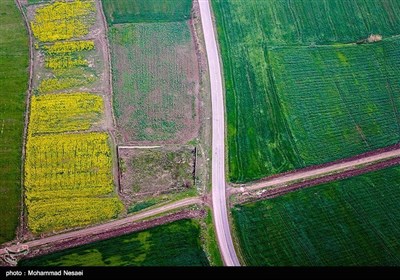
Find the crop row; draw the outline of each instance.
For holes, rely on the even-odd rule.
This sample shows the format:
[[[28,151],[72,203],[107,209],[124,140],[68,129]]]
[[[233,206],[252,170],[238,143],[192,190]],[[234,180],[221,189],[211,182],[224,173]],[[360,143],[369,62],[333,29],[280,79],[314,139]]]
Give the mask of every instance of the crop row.
[[[85,85],[89,82],[91,82],[95,81],[95,77],[89,75],[88,77],[80,78],[71,77],[59,78],[50,78],[42,80],[38,87],[38,92],[41,93],[48,93],[56,91],[64,90],[79,87]]]
[[[47,54],[51,55],[60,54],[72,53],[80,51],[91,50],[95,48],[95,43],[91,40],[85,40],[81,41],[69,41],[55,42],[55,43],[51,45],[47,45],[43,46],[43,48],[46,53]]]
[[[30,130],[33,134],[41,133],[60,132],[86,130],[90,128],[94,122],[98,120],[104,107],[103,100],[100,96],[87,93],[72,93],[68,94],[47,94],[32,97],[31,103]]]
[[[35,18],[31,23],[31,28],[38,40],[45,42],[55,41],[81,37],[88,34],[90,26],[93,24],[93,17],[91,17],[95,10],[94,1],[73,1],[71,2],[56,2],[52,4],[41,7],[36,10]]]
[[[27,200],[26,205],[29,211],[28,220],[29,226],[33,233],[62,230],[67,228],[80,227],[117,217],[123,207],[120,201],[116,197],[110,198],[84,197],[80,198],[74,197],[65,197],[61,198],[56,198],[36,200]]]
[[[67,204],[62,204],[62,208],[68,208],[71,215],[79,216],[84,201],[90,201],[101,195],[111,195],[113,191],[113,185],[111,153],[108,141],[108,135],[104,133],[84,133],[82,134],[56,134],[35,136],[29,135],[27,143],[27,151],[25,165],[25,176],[26,204],[29,215],[28,221],[31,231],[38,232],[38,224],[43,223],[42,216],[52,216],[46,212],[47,206],[51,206],[50,213],[56,212],[56,206],[63,200],[71,201]],[[78,217],[72,220],[67,217],[56,215],[62,224],[66,227],[74,227],[86,225],[79,222]],[[87,216],[96,216],[96,208],[87,207]],[[115,212],[111,212],[106,218],[111,218],[115,216]]]

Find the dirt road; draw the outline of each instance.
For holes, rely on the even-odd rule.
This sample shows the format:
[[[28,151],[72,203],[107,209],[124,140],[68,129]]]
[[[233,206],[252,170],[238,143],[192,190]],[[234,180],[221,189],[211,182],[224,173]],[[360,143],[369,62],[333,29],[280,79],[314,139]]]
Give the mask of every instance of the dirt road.
[[[212,116],[212,196],[213,214],[217,237],[222,257],[226,266],[240,266],[240,264],[233,245],[227,211],[225,180],[225,130],[224,103],[220,63],[214,28],[210,9],[209,0],[199,0],[201,18],[205,41],[209,68],[211,88]]]
[[[44,238],[31,241],[21,244],[8,247],[9,250],[16,251],[23,245],[26,245],[30,248],[41,246],[49,243],[49,244],[72,238],[84,238],[85,236],[97,234],[101,233],[110,229],[121,227],[127,224],[140,220],[154,216],[165,212],[192,205],[197,204],[201,204],[203,203],[201,199],[197,197],[193,197],[174,202],[169,204],[133,215],[123,219],[112,221],[108,223],[79,230],[75,231],[52,236]],[[8,253],[3,247],[0,251],[0,255]]]
[[[235,188],[231,189],[231,193],[235,193],[252,191],[269,187],[272,187],[276,185],[283,185],[294,181],[311,179],[312,178],[325,176],[329,174],[346,171],[357,169],[364,165],[371,164],[380,161],[387,160],[393,158],[400,157],[400,148],[396,148],[398,149],[383,152],[381,153],[363,157],[348,161],[342,162],[324,167],[302,171],[287,174],[282,176],[278,176],[264,181],[255,183],[243,188]]]

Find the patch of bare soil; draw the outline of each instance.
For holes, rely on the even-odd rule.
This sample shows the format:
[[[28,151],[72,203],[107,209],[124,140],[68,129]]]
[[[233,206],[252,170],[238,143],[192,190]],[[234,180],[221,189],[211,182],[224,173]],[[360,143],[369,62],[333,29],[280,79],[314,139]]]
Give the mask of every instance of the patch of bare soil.
[[[194,169],[195,160],[194,147],[165,147],[154,149],[119,149],[120,191],[121,197],[123,197],[126,205],[128,206],[134,202],[148,198],[156,197],[162,194],[178,193],[190,189],[194,187]]]

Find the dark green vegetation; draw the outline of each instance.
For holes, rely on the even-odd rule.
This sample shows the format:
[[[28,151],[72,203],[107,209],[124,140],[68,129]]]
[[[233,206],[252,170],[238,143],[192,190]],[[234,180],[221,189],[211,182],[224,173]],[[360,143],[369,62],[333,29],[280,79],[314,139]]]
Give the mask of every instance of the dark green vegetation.
[[[143,210],[152,206],[156,205],[158,201],[154,199],[149,199],[151,200],[144,201],[131,205],[128,209],[128,214],[131,213],[137,212]]]
[[[294,140],[295,153],[298,157],[296,166],[303,166],[331,161],[397,143],[400,138],[400,98],[398,94],[400,90],[400,40],[389,40],[381,43],[329,48],[281,48],[270,51],[270,63],[274,71],[276,88],[279,95],[282,110],[286,118],[290,132]]]
[[[52,0],[28,0],[28,4],[37,4],[50,2]]]
[[[134,202],[144,198],[154,197],[155,194],[163,194],[183,192],[193,188],[194,184],[194,163],[195,159],[194,150],[190,148],[181,148],[177,150],[151,149],[147,150],[139,149],[124,150],[120,151],[120,164],[122,172],[120,179],[121,186],[123,193],[127,194]],[[153,201],[149,201],[141,203],[137,203],[131,211],[139,208],[139,210],[152,206],[147,204]]]
[[[400,1],[357,0],[353,1],[337,0],[260,1],[252,0],[239,0],[233,1],[217,0],[212,2],[217,23],[224,68],[228,127],[229,163],[229,179],[234,182],[250,181],[274,174],[342,158],[399,142],[398,107],[400,100],[398,96],[399,53],[396,49],[398,42],[386,37],[400,34]],[[383,35],[384,41],[368,45],[344,45],[343,43],[355,42],[366,38],[373,33]]]
[[[0,14],[0,128],[0,243],[3,243],[14,238],[17,226],[20,209],[21,183],[21,160],[23,136],[25,104],[25,98],[27,90],[28,80],[28,65],[29,61],[28,36],[24,24],[23,18],[13,0],[0,0],[1,11]]]
[[[209,264],[206,256],[201,247],[200,240],[200,226],[196,220],[182,220],[160,226],[147,230],[97,242],[55,253],[31,259],[21,261],[19,265],[26,266],[208,266]]]
[[[192,0],[134,0],[136,1],[128,0],[102,0],[106,17],[109,24],[143,22],[150,22],[154,21],[161,22],[167,22],[184,21],[189,19],[192,5]]]
[[[400,245],[398,241],[400,234],[400,167],[393,167],[337,182],[330,183],[297,191],[272,199],[237,207],[233,210],[233,214],[244,259],[248,265],[273,265],[277,266],[294,265],[342,266],[359,265],[400,265]]]
[[[204,236],[205,234],[205,242],[206,250],[209,254],[212,262],[211,266],[222,266],[224,265],[220,253],[217,241],[217,238],[214,230],[214,226],[212,214],[211,209],[207,209],[207,215],[205,220],[206,226]]]

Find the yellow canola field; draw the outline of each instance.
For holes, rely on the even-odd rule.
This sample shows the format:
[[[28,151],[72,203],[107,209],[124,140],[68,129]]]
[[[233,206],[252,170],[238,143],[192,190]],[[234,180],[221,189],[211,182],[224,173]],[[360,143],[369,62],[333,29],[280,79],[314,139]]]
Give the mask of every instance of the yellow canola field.
[[[26,193],[28,198],[58,197],[63,196],[63,192],[68,193],[73,192],[76,196],[108,194],[113,191],[113,184],[111,152],[108,141],[108,135],[105,133],[79,133],[77,134],[56,134],[36,136],[29,135],[26,148],[25,177]]]
[[[123,206],[117,197],[100,198],[92,197],[84,197],[80,198],[71,198],[55,199],[32,201],[28,200],[26,203],[28,211],[28,223],[30,230],[34,233],[38,233],[52,231],[58,231],[70,228],[86,226],[92,224],[116,218],[122,210]]]
[[[57,2],[37,8],[34,19],[31,23],[31,28],[35,37],[40,41],[44,42],[48,42],[60,40],[63,40],[85,36],[89,31],[95,20],[94,17],[95,6],[93,1],[75,1],[71,2]]]
[[[63,90],[68,89],[76,88],[85,85],[94,81],[96,79],[92,76],[87,76],[89,77],[77,78],[50,78],[42,80],[38,88],[39,93],[46,93]]]
[[[61,54],[71,53],[81,51],[86,51],[95,49],[95,45],[94,41],[90,40],[85,40],[87,41],[76,41],[56,42],[51,45],[47,45],[43,47],[44,51],[48,54],[50,55]]]
[[[86,52],[95,49],[95,41],[82,39],[89,31],[96,19],[94,1],[81,1],[60,1],[39,6],[31,23],[32,30],[36,39],[42,43],[36,42],[36,46],[44,56],[44,66],[50,70],[48,75],[43,75],[35,89],[37,94],[32,96],[26,150],[24,172],[25,202],[27,214],[28,227],[33,234],[76,228],[116,218],[124,208],[114,189],[112,154],[107,133],[95,132],[81,132],[88,129],[101,120],[104,108],[104,101],[99,95],[82,92],[82,86],[89,87],[97,79],[98,73],[88,67],[88,61],[97,61],[94,52]],[[72,93],[58,93],[65,90]]]
[[[82,133],[80,134],[57,134],[36,136],[28,135],[25,164],[25,187],[26,203],[28,214],[28,227],[35,233],[50,230],[58,230],[83,226],[115,217],[122,210],[122,205],[114,195],[111,152],[108,141],[108,135],[104,133]]]
[[[95,122],[99,121],[104,108],[103,99],[99,96],[88,93],[72,93],[70,94],[48,94],[36,96],[32,96],[31,103],[31,110],[29,130],[32,134],[48,133],[74,131],[88,130]]]
[[[80,56],[79,57],[75,57],[68,55],[58,55],[53,57],[49,57],[45,59],[45,65],[47,68],[54,69],[65,69],[77,67],[82,66],[88,66],[88,61]]]

